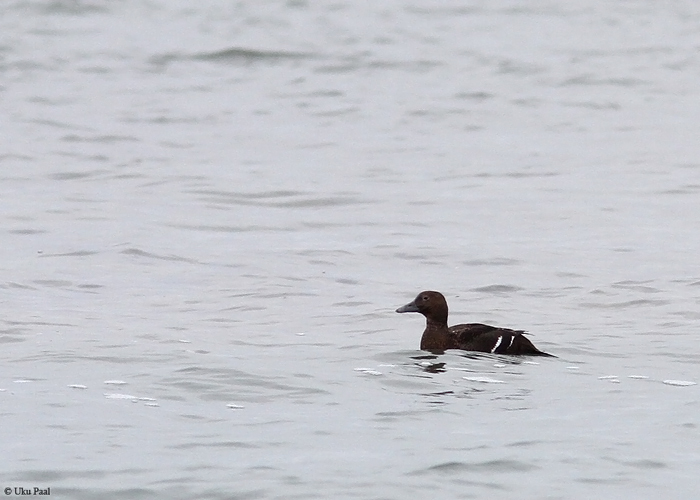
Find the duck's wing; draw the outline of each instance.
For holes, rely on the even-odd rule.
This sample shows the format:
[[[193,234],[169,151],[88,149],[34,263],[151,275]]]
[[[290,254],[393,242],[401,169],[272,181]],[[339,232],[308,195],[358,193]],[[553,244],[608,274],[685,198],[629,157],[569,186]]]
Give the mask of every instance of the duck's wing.
[[[524,335],[525,331],[498,327],[483,324],[476,323],[456,325],[449,328],[450,333],[459,349],[499,354],[530,355],[549,355],[538,350]]]
[[[458,345],[460,349],[484,352],[494,352],[503,345],[503,340],[507,340],[506,347],[510,341],[518,332],[511,330],[478,323],[466,324],[455,325],[449,328],[449,331],[454,338],[454,342]]]

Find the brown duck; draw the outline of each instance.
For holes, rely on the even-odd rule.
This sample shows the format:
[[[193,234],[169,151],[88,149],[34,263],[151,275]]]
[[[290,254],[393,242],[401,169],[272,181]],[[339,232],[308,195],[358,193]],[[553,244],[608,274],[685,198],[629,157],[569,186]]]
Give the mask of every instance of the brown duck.
[[[458,349],[499,354],[518,355],[554,356],[539,350],[526,338],[523,331],[497,327],[476,323],[455,325],[451,327],[447,326],[448,308],[445,298],[439,291],[423,291],[411,302],[397,309],[397,313],[414,312],[421,313],[426,319],[426,327],[423,333],[420,346],[421,350],[443,352],[448,349]]]

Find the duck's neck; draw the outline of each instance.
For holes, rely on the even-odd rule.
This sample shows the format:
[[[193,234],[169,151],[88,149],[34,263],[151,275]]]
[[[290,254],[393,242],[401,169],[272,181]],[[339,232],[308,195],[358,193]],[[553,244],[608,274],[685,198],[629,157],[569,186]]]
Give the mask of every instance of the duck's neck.
[[[453,347],[451,337],[446,322],[441,321],[437,321],[427,318],[426,321],[426,326],[421,339],[420,349],[430,351],[444,351]]]

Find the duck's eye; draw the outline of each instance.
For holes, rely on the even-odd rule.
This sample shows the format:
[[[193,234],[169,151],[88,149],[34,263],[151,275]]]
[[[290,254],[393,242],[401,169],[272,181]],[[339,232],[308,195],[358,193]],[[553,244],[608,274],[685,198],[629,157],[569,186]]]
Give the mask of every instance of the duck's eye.
[[[421,300],[425,302],[426,301],[428,300],[428,296],[423,296]]]

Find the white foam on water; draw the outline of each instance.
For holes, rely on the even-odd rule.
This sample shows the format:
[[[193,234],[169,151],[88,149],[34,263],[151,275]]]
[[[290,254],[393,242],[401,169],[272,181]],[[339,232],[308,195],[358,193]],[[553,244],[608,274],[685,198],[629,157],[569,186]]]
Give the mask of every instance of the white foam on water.
[[[663,383],[667,385],[675,386],[679,386],[683,387],[696,385],[698,383],[691,381],[678,380],[674,380],[668,379],[670,380],[664,380]]]
[[[461,378],[469,381],[482,383],[501,384],[505,384],[505,382],[503,381],[487,377],[469,377],[465,376]]]
[[[110,399],[122,399],[129,400],[138,401],[138,398],[135,396],[127,394],[115,393],[104,393],[105,398]]]

